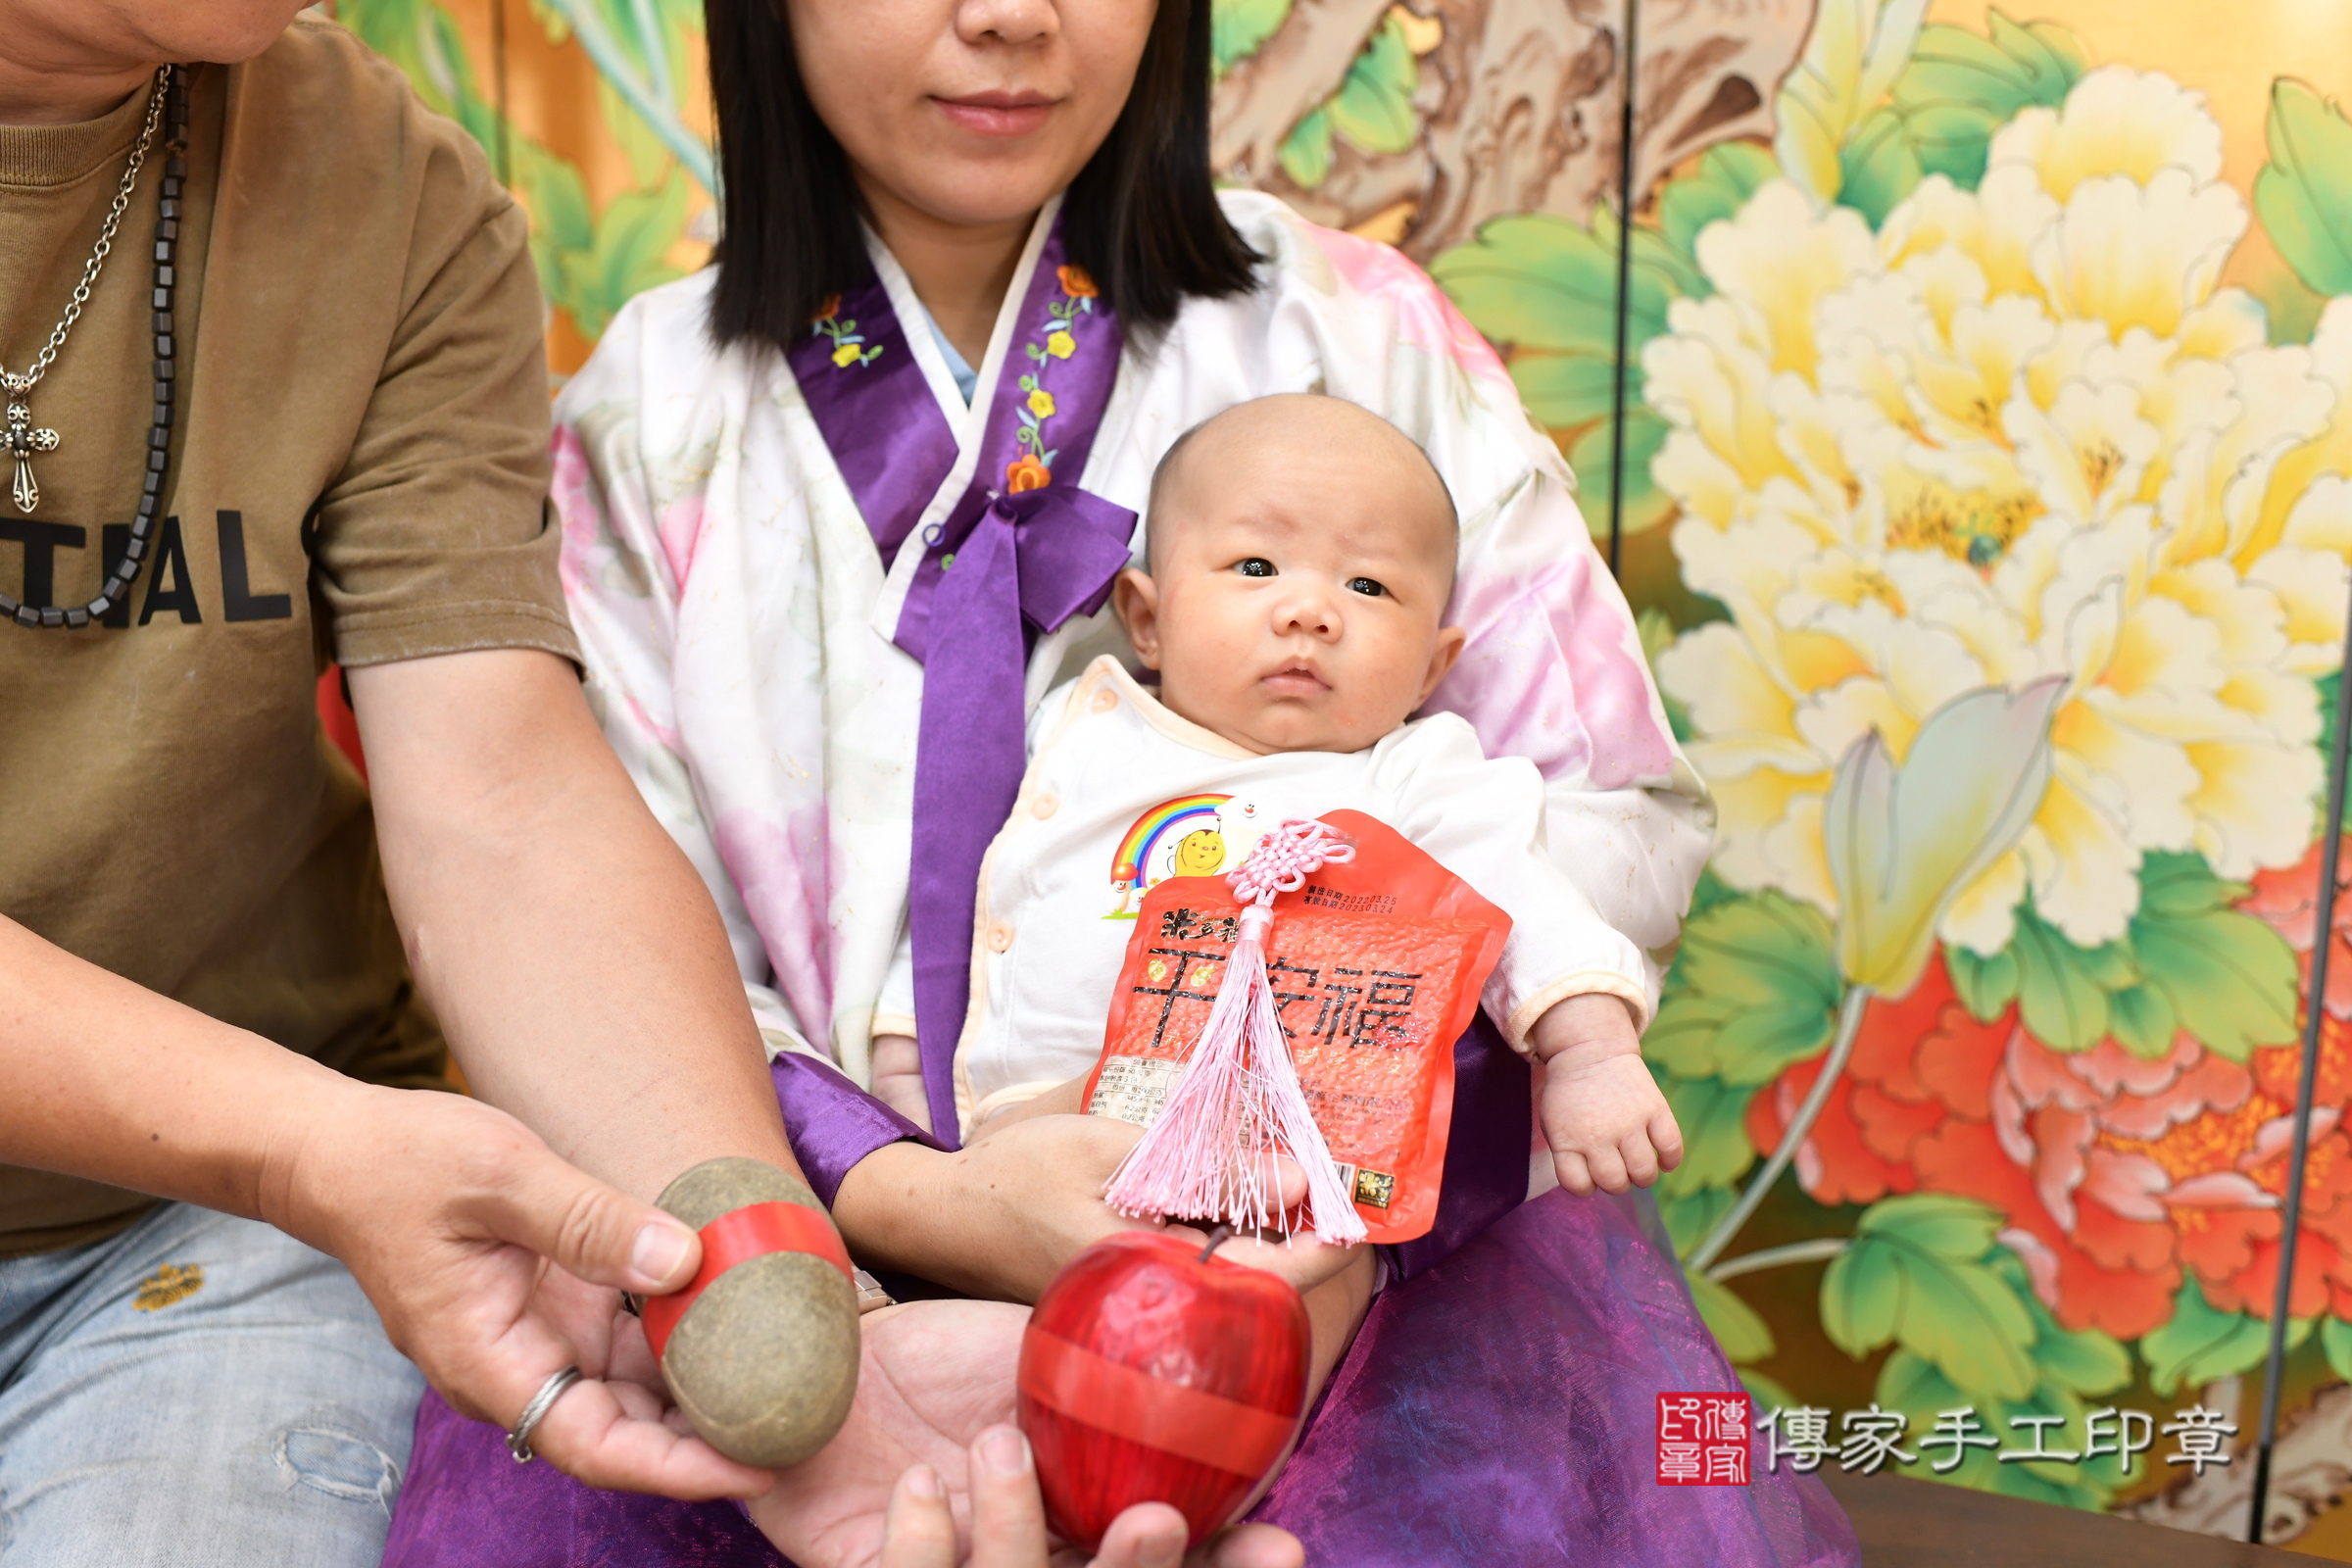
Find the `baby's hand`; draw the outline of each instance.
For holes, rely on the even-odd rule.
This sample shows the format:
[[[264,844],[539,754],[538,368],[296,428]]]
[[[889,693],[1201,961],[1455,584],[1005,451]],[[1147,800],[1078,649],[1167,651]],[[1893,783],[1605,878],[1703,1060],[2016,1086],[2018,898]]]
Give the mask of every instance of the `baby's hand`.
[[[1674,1115],[1639,1054],[1639,1042],[1628,1007],[1613,996],[1593,994],[1568,998],[1545,1012],[1530,1032],[1529,1046],[1545,1067],[1539,1113],[1560,1184],[1575,1195],[1589,1194],[1595,1188],[1622,1194],[1630,1182],[1646,1187],[1683,1159],[1683,1140]]]
[[[920,1058],[915,1038],[902,1035],[875,1035],[872,1040],[871,1056],[873,1095],[926,1131],[931,1131],[927,1093],[922,1079]]]

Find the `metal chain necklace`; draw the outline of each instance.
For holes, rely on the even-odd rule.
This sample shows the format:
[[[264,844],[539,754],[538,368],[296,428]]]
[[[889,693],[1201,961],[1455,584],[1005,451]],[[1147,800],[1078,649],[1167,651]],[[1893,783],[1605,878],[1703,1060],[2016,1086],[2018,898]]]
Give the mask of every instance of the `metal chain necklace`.
[[[154,390],[141,497],[121,558],[110,564],[100,595],[85,606],[69,609],[30,606],[0,592],[0,614],[27,627],[81,627],[108,614],[123,598],[147,555],[157,514],[161,509],[174,416],[177,370],[172,309],[189,113],[184,78],[176,66],[160,67],[144,123],[90,260],[62,318],[35,360],[24,373],[0,370],[0,385],[9,395],[6,428],[0,430],[0,456],[15,459],[13,499],[20,512],[30,514],[40,499],[29,466],[32,455],[54,451],[61,442],[56,430],[33,427],[25,398],[51,367],[75,322],[106,261],[147,155],[161,126],[167,155],[159,190],[151,310]]]

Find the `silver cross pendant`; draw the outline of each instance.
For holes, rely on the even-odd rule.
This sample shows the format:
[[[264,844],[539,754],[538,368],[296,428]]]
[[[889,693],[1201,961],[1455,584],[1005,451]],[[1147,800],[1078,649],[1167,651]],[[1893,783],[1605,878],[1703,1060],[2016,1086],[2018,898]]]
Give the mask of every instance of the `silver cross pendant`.
[[[24,514],[31,514],[39,504],[39,490],[31,471],[30,459],[33,454],[54,452],[61,440],[54,429],[31,427],[28,406],[12,402],[7,408],[8,426],[0,432],[0,455],[14,456],[15,467],[12,495],[18,510]]]

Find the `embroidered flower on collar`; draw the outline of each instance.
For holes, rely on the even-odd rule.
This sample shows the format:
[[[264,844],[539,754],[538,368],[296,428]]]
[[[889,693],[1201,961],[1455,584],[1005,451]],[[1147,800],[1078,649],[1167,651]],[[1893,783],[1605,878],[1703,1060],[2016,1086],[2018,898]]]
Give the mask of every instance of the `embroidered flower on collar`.
[[[840,295],[827,297],[823,308],[811,323],[811,335],[829,336],[834,345],[831,357],[835,366],[840,368],[870,364],[882,354],[884,345],[875,344],[868,346],[855,319],[839,319]]]
[[[1074,327],[1078,315],[1092,315],[1100,290],[1083,268],[1064,264],[1054,270],[1061,297],[1047,304],[1047,318],[1035,327],[1023,350],[1036,368],[1020,376],[1017,385],[1025,400],[1015,411],[1020,423],[1014,434],[1020,455],[1006,468],[1007,492],[1014,493],[1043,487],[1051,482],[1051,467],[1058,453],[1046,445],[1045,423],[1059,413],[1055,398],[1042,384],[1051,360],[1068,361],[1079,349]]]

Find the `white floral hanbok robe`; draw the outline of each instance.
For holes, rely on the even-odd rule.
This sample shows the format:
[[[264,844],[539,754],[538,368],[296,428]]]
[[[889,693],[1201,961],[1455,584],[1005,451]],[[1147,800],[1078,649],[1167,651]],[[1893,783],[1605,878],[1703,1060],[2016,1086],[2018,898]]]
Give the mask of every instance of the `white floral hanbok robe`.
[[[706,326],[710,273],[639,295],[557,402],[555,499],[564,527],[563,571],[597,716],[654,811],[700,870],[722,913],[753,1009],[771,1052],[811,1053],[864,1085],[877,1005],[907,913],[912,784],[923,668],[891,640],[923,545],[919,525],[886,563],[784,357],[771,351],[714,347]],[[1547,779],[1549,850],[1606,919],[1657,958],[1670,949],[1710,841],[1703,791],[1672,738],[1625,601],[1594,551],[1558,451],[1529,420],[1498,359],[1426,276],[1390,247],[1309,224],[1271,197],[1236,191],[1221,198],[1236,228],[1265,259],[1254,293],[1190,303],[1159,342],[1128,345],[1078,485],[1141,514],[1157,459],[1184,430],[1238,402],[1280,392],[1326,392],[1379,412],[1423,445],[1452,490],[1462,518],[1460,566],[1450,618],[1469,632],[1464,656],[1428,706],[1468,718],[1489,755],[1528,757]],[[958,442],[958,460],[920,521],[935,524],[966,490],[993,398],[1016,397],[1017,312],[1055,212],[1041,213],[966,408],[929,332],[905,337]],[[1076,617],[1037,643],[1028,667],[1030,703],[1100,652],[1127,653],[1117,622],[1105,612]],[[926,319],[901,268],[877,243],[872,258],[902,321]]]

